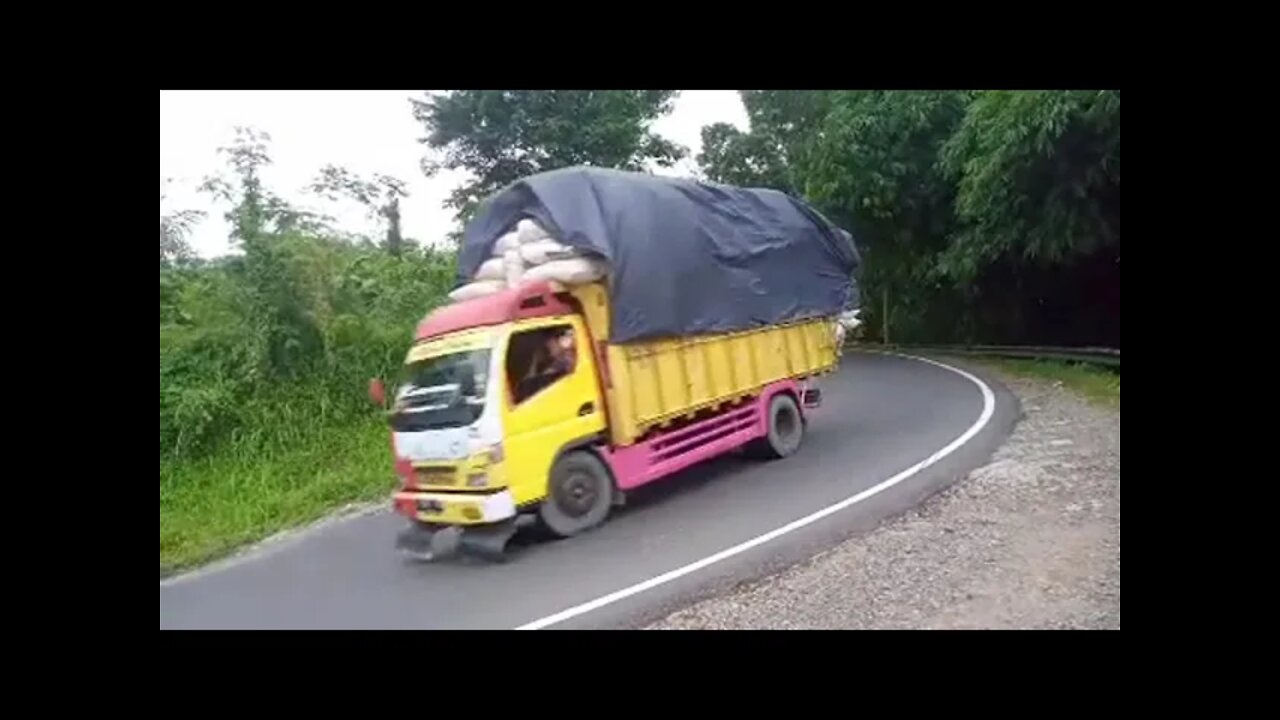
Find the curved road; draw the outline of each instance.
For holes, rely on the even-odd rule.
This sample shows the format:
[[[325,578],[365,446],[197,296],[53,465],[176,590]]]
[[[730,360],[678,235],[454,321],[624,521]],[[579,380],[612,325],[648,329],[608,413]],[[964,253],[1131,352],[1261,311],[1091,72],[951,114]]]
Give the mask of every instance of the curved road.
[[[1009,433],[1018,413],[1017,400],[994,382],[917,359],[875,354],[848,354],[840,370],[823,382],[824,406],[813,412],[802,450],[788,459],[764,464],[734,457],[708,462],[643,489],[596,531],[562,541],[512,541],[510,563],[494,565],[465,560],[422,565],[405,561],[392,550],[401,519],[383,511],[331,523],[217,568],[160,582],[160,628],[400,629],[548,627],[558,629],[638,627],[682,605],[802,559],[909,507],[985,461]]]

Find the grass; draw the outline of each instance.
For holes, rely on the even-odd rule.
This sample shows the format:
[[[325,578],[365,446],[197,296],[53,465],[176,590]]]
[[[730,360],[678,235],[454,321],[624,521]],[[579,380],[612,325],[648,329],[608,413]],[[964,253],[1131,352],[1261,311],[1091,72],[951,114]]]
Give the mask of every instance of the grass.
[[[1097,405],[1113,409],[1120,409],[1120,375],[1118,371],[1113,371],[1088,364],[1053,361],[1003,359],[988,361],[990,365],[1015,375],[1045,380],[1060,382],[1066,387],[1078,393]]]
[[[238,548],[285,529],[316,520],[344,504],[357,501],[372,500],[391,492],[394,485],[386,425],[379,418],[366,418],[352,424],[325,429],[303,446],[265,454],[229,449],[202,461],[161,464],[160,501],[160,562],[163,573],[184,569],[224,556]]]

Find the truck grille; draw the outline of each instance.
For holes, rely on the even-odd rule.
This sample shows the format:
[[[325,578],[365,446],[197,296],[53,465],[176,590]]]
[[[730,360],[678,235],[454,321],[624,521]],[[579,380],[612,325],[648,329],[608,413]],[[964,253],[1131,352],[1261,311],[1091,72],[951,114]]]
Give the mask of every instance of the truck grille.
[[[420,486],[426,485],[439,486],[451,486],[457,483],[457,469],[452,466],[420,466],[413,469],[414,483]]]

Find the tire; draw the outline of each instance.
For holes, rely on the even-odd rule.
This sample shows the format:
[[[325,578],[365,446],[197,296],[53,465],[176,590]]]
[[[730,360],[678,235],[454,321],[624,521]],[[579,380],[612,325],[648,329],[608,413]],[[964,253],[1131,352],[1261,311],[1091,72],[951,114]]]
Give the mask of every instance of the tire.
[[[764,459],[780,459],[793,455],[799,448],[804,437],[805,424],[797,403],[788,393],[778,393],[771,399],[768,410],[768,430],[766,435],[748,444],[747,449],[751,455]]]
[[[569,452],[558,459],[551,470],[547,497],[539,504],[538,517],[542,528],[553,536],[563,538],[579,534],[600,524],[608,517],[613,504],[614,488],[611,473],[598,456],[588,451],[578,450]]]

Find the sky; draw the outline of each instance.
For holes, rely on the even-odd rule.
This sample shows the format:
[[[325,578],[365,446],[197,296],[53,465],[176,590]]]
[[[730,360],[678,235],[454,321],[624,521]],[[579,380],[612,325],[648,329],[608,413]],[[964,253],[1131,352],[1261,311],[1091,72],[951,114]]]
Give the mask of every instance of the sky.
[[[274,163],[262,173],[265,185],[295,205],[332,216],[343,231],[372,233],[377,226],[355,202],[329,202],[302,191],[326,164],[339,165],[366,178],[378,172],[405,180],[410,196],[401,203],[403,235],[427,244],[442,239],[453,227],[453,211],[442,206],[449,193],[466,175],[461,171],[444,171],[432,178],[425,178],[418,164],[428,149],[417,141],[426,134],[422,125],[413,118],[409,97],[423,98],[425,91],[258,91],[160,91],[160,144],[161,214],[190,209],[204,211],[207,217],[195,227],[188,241],[200,256],[212,257],[230,252],[224,210],[196,189],[205,177],[224,169],[216,149],[233,141],[236,126],[248,126],[271,135],[268,151]],[[653,123],[652,130],[690,149],[689,157],[675,168],[658,172],[681,175],[692,175],[702,126],[725,121],[746,130],[749,122],[736,90],[687,90],[680,93],[670,114]]]

